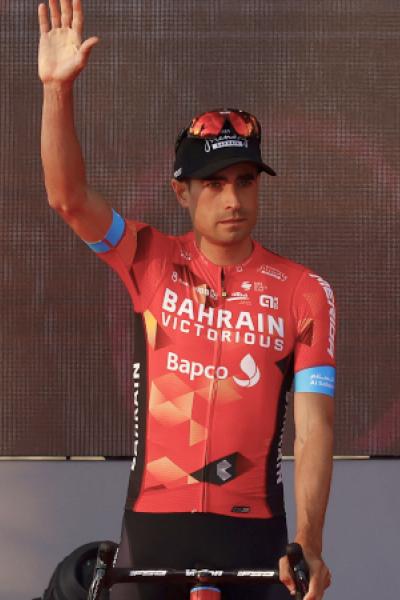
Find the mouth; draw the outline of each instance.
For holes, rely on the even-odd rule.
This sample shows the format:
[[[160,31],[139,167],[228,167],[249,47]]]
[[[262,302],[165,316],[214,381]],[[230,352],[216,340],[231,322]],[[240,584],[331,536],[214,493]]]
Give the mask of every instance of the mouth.
[[[230,218],[232,219],[227,219],[219,221],[219,223],[224,224],[238,224],[243,222],[246,220],[243,218]]]

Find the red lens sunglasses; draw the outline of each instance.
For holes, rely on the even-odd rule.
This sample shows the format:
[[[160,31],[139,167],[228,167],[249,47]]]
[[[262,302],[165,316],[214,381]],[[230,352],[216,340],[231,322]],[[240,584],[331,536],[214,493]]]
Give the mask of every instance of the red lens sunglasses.
[[[221,134],[225,123],[228,121],[234,130],[239,136],[247,138],[255,137],[261,139],[261,127],[256,117],[247,112],[236,109],[221,109],[206,112],[194,117],[188,127],[182,130],[176,141],[175,148],[176,152],[180,144],[185,137],[202,138],[213,138]]]

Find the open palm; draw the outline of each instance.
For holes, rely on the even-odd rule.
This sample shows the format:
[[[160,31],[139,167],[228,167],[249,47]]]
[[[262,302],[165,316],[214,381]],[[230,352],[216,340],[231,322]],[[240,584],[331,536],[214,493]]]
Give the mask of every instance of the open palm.
[[[91,49],[98,43],[99,39],[95,36],[82,43],[83,15],[81,0],[60,0],[61,10],[59,4],[59,0],[49,0],[51,25],[49,19],[47,4],[41,3],[38,8],[39,23],[41,35],[39,49],[39,57],[38,62],[39,76],[43,83],[57,82],[61,83],[72,82],[87,63]]]

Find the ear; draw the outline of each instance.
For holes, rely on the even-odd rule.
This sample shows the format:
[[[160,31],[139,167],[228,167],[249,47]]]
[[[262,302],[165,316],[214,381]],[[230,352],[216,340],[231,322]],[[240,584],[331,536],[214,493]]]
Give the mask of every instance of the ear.
[[[186,181],[180,181],[174,178],[171,181],[171,186],[175,194],[180,205],[185,208],[188,208],[189,204],[188,193],[189,193],[188,184]]]

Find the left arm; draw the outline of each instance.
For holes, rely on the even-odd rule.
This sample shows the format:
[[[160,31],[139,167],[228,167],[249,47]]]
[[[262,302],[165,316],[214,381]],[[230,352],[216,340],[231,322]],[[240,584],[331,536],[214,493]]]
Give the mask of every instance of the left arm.
[[[325,394],[309,392],[294,392],[294,409],[296,434],[294,451],[295,461],[295,493],[297,521],[295,540],[302,546],[306,560],[310,568],[310,589],[304,600],[321,600],[325,590],[330,584],[330,574],[322,558],[322,534],[329,494],[332,472],[333,440],[333,398]],[[281,578],[290,589],[294,589],[294,583],[290,574],[287,558],[283,557],[281,561]]]
[[[294,291],[292,304],[296,338],[294,354],[295,480],[295,494],[297,521],[295,540],[302,546],[305,558],[310,569],[310,580],[309,591],[303,600],[322,600],[325,589],[330,585],[330,574],[322,558],[322,534],[331,483],[333,450],[333,401],[335,390],[336,307],[333,290],[327,281],[315,273],[305,270],[300,278]],[[290,570],[287,557],[283,557],[280,562],[280,578],[293,593],[295,586]]]

